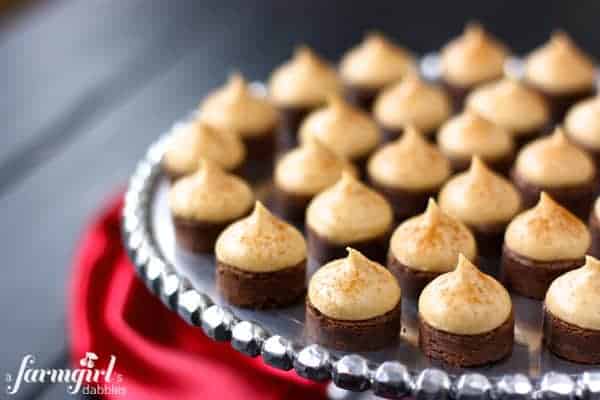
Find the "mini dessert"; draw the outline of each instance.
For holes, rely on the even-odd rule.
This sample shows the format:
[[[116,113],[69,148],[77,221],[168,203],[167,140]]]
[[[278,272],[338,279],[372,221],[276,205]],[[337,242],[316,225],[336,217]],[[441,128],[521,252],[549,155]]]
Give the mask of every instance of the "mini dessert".
[[[499,256],[501,252],[505,229],[511,220],[521,209],[521,200],[518,190],[504,177],[491,171],[478,157],[473,157],[469,170],[450,179],[442,189],[439,196],[439,204],[441,209],[467,225],[475,235],[480,253],[485,256]]]
[[[294,147],[298,144],[297,135],[299,127],[304,118],[312,111],[322,106],[330,95],[342,92],[342,86],[338,78],[336,70],[307,47],[300,47],[295,52],[292,60],[279,67],[273,72],[269,81],[268,89],[270,98],[276,105],[280,111],[281,123],[281,129],[279,141],[279,150],[286,150]]]
[[[306,262],[306,245],[302,234],[295,228],[271,214],[260,202],[256,202],[255,208],[251,215],[228,226],[218,238],[215,248],[217,269],[216,274],[217,285],[223,297],[231,304],[247,308],[264,308],[283,307],[300,300],[305,290]]]
[[[454,269],[458,259],[458,255],[462,254],[470,260],[475,261],[477,257],[477,249],[476,242],[472,234],[464,224],[441,211],[433,199],[429,199],[427,210],[422,214],[409,219],[397,227],[391,238],[388,256],[388,268],[397,278],[402,288],[403,296],[416,298],[427,284],[440,275]]]
[[[544,98],[539,94],[522,83],[512,78],[506,78],[499,81],[486,84],[474,90],[467,98],[467,107],[475,111],[485,118],[509,132],[515,140],[519,147],[528,141],[544,133],[551,121],[549,108]]]
[[[597,188],[597,179],[595,165],[592,159],[588,154],[571,143],[567,140],[561,128],[556,128],[553,134],[539,139],[525,146],[518,155],[512,173],[512,178],[515,184],[521,192],[525,207],[530,207],[537,202],[540,192],[545,191],[553,198],[582,219],[588,218],[594,200]]]
[[[316,137],[327,146],[356,164],[360,170],[364,171],[366,163],[368,157],[381,141],[381,134],[377,125],[367,113],[345,102],[341,97],[335,95],[330,97],[327,106],[312,113],[302,123],[299,134],[302,143],[310,136]]]
[[[600,258],[600,196],[595,202],[589,217],[589,222],[588,226],[590,231],[591,237],[591,248],[589,253],[595,257]]]
[[[344,172],[341,179],[335,184],[315,197],[310,203],[306,212],[306,231],[310,256],[321,264],[334,259],[344,256],[346,246],[351,246],[362,252],[368,257],[379,262],[385,262],[386,249],[393,222],[393,212],[391,207],[384,197],[360,182],[350,173]]]
[[[378,93],[386,86],[403,79],[408,72],[416,69],[415,60],[409,51],[395,44],[379,33],[370,33],[360,45],[348,51],[341,61],[339,69],[349,100],[367,111],[371,111],[372,105]]]
[[[197,119],[186,123],[178,125],[174,128],[171,140],[162,160],[162,168],[168,177],[174,181],[197,170],[199,158],[207,158],[213,161],[228,171],[239,173],[246,156],[245,147],[235,132],[228,129],[218,128],[201,120]]]
[[[546,345],[552,352],[561,357],[574,362],[589,364],[600,364],[600,261],[593,257],[587,255],[584,266],[558,277],[551,285],[545,297],[544,312],[544,341]]]
[[[425,287],[419,299],[419,344],[426,356],[456,367],[470,367],[483,365],[498,361],[509,356],[512,352],[514,340],[514,317],[511,299],[505,288],[493,278],[481,272],[465,257],[461,254],[455,269],[438,277]]]
[[[277,163],[274,173],[273,203],[274,211],[285,219],[299,225],[304,222],[306,208],[313,197],[339,180],[344,170],[356,175],[355,167],[343,157],[322,144],[317,138],[310,137],[299,147],[282,156]]]
[[[223,229],[232,222],[248,214],[252,206],[254,198],[251,188],[241,179],[225,172],[215,163],[207,159],[200,159],[199,168],[194,174],[186,176],[180,179],[170,188],[169,197],[169,205],[173,221],[177,243],[188,250],[195,252],[212,252],[216,239]]]
[[[347,351],[374,351],[395,343],[399,338],[401,321],[401,290],[396,280],[390,272],[382,266],[370,260],[354,249],[347,248],[348,254],[345,258],[337,259],[321,267],[312,277],[309,284],[305,315],[305,330],[309,339],[331,348]]]
[[[451,174],[450,162],[435,146],[427,142],[415,128],[409,126],[403,136],[399,139],[380,148],[371,158],[368,163],[368,177],[371,185],[386,197],[392,206],[397,220],[403,220],[424,210],[430,197],[435,197],[443,184]]]
[[[467,25],[463,34],[446,45],[441,52],[441,69],[442,81],[448,89],[454,100],[455,109],[461,109],[465,98],[471,89],[481,84],[501,78],[504,72],[504,66],[509,54],[507,48],[495,38],[485,31],[481,25],[472,23]]]
[[[556,202],[546,193],[542,192],[538,203],[535,207],[520,214],[510,223],[506,231],[502,260],[503,275],[507,285],[515,292],[524,296],[541,300],[544,296],[552,281],[564,273],[581,266],[584,262],[584,257],[590,247],[590,234],[584,223]]]
[[[216,127],[232,130],[238,133],[246,146],[249,158],[263,161],[272,157],[275,149],[276,132],[279,120],[276,108],[263,96],[258,95],[251,90],[241,75],[233,74],[226,85],[209,95],[202,103],[200,107],[200,118]]]
[[[457,115],[444,124],[438,134],[438,145],[441,151],[450,159],[453,169],[458,172],[468,168],[472,156],[476,155],[480,157],[493,169],[503,174],[507,174],[514,158],[514,141],[509,132],[488,120],[472,110],[467,109],[461,114]]]
[[[526,83],[537,90],[547,98],[552,110],[552,115],[555,122],[562,121],[568,109],[577,102],[592,95],[595,90],[596,71],[594,63],[590,57],[577,47],[567,34],[563,32],[557,32],[552,35],[548,43],[533,51],[525,60],[524,78]]]
[[[441,87],[421,80],[416,74],[411,74],[400,82],[383,90],[376,100],[373,111],[375,119],[380,126],[387,142],[399,137],[407,126],[412,125],[428,137],[433,137],[441,125],[451,116],[452,110],[451,100]]]
[[[565,120],[564,125],[565,132],[571,141],[588,152],[593,158],[597,167],[600,167],[600,94],[594,97],[583,101],[575,105],[568,113]]]

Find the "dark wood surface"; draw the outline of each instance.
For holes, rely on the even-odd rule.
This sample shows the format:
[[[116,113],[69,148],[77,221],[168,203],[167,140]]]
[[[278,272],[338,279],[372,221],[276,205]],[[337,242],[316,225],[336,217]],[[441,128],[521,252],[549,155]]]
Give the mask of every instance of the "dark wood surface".
[[[373,1],[352,7],[343,2],[258,2],[129,0],[125,1],[96,0],[92,1],[57,0],[39,3],[0,26],[0,231],[3,273],[0,282],[0,372],[15,372],[24,353],[35,353],[41,365],[64,364],[67,339],[64,326],[70,263],[77,239],[88,218],[108,198],[118,192],[147,145],[176,119],[195,106],[207,91],[220,84],[232,70],[239,70],[252,79],[265,79],[272,67],[288,57],[294,45],[305,41],[332,59],[359,40],[365,30],[378,28],[420,53],[440,46],[450,37],[459,33],[464,22],[477,17],[521,53],[543,41],[551,30],[560,26],[570,31],[587,50],[600,56],[596,18],[600,10],[599,2],[520,4],[478,2],[458,4],[441,11],[439,2],[392,3]],[[64,393],[52,387],[43,398],[62,398]],[[21,398],[34,397],[41,393],[23,391]]]

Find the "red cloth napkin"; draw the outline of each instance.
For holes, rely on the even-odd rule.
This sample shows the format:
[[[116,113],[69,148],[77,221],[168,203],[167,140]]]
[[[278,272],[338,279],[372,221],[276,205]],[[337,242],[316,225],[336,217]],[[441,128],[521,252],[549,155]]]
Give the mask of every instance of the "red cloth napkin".
[[[217,343],[207,338],[199,328],[190,326],[162,305],[137,278],[122,245],[120,234],[120,213],[122,202],[120,197],[95,219],[85,233],[76,253],[70,292],[71,297],[69,321],[71,357],[74,368],[81,368],[80,361],[87,351],[98,355],[97,367],[104,368],[111,354],[117,356],[111,382],[121,377],[123,382],[117,382],[118,388],[108,388],[116,394],[105,398],[156,399],[284,399],[316,399],[325,397],[324,385],[311,382],[297,376],[293,371],[285,372],[266,366],[260,358],[252,359],[237,352],[227,343]]]

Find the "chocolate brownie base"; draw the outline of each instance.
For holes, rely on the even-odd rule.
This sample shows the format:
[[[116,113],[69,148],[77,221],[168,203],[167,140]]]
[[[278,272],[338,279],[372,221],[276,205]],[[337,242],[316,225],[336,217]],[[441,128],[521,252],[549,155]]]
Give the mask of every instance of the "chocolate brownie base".
[[[499,158],[494,160],[490,160],[484,159],[484,161],[488,167],[497,172],[505,176],[509,176],[509,173],[515,158],[515,153],[511,151],[511,153]],[[454,157],[447,155],[450,161],[453,172],[457,173],[465,171],[470,167],[472,157]]]
[[[308,339],[328,347],[344,351],[374,351],[396,343],[399,337],[401,324],[401,307],[400,303],[392,310],[381,316],[365,320],[353,321],[338,320],[328,317],[315,308],[307,298],[305,312],[305,333]]]
[[[355,242],[342,244],[333,242],[319,235],[307,225],[305,227],[307,238],[307,246],[311,258],[321,265],[333,260],[345,257],[348,254],[346,248],[349,246],[357,250],[363,254],[368,258],[381,264],[385,264],[387,252],[387,248],[390,232],[371,239]]]
[[[173,216],[172,218],[175,231],[176,243],[183,248],[195,253],[213,253],[215,242],[220,233],[232,222],[236,219],[216,223],[203,221],[197,221]]]
[[[247,152],[247,157],[249,160],[268,161],[272,161],[275,153],[278,128],[274,128],[271,130],[258,135],[250,136],[246,136],[242,138],[244,144],[245,144]]]
[[[443,273],[444,272],[439,272],[423,271],[411,268],[399,261],[390,250],[389,250],[387,266],[390,271],[397,279],[401,287],[403,297],[416,299],[427,284]]]
[[[597,258],[600,258],[600,221],[597,216],[593,207],[589,217],[589,224],[588,224],[591,236],[591,248],[589,254]]]
[[[305,291],[306,267],[306,260],[294,266],[271,272],[251,272],[243,270],[217,260],[217,267],[216,276],[217,286],[221,294],[230,304],[244,308],[263,309],[288,306],[300,300]]]
[[[544,299],[547,290],[554,279],[567,272],[573,270],[582,266],[585,261],[583,257],[579,259],[554,261],[538,261],[518,254],[504,245],[502,257],[502,278],[507,287],[514,292],[526,297],[540,300]]]
[[[477,244],[477,248],[479,255],[489,258],[501,256],[504,239],[504,235],[508,222],[503,223],[496,223],[472,225],[468,225],[474,236]]]
[[[435,198],[439,192],[439,187],[429,190],[418,191],[406,190],[395,188],[385,185],[380,184],[373,179],[369,179],[369,182],[372,187],[383,195],[389,202],[393,209],[396,220],[400,222],[408,218],[423,212],[426,209],[429,198]]]
[[[346,99],[351,103],[367,112],[372,112],[374,102],[381,89],[379,88],[371,88],[352,85],[347,84],[345,87],[345,91]]]
[[[462,367],[473,367],[492,363],[508,357],[512,352],[514,341],[514,316],[512,311],[510,317],[499,327],[489,332],[475,335],[458,335],[439,330],[429,325],[419,316],[419,345],[424,354],[430,358],[441,361],[451,366]]]
[[[510,175],[514,184],[520,190],[524,208],[530,208],[537,204],[541,192],[544,191],[556,201],[583,220],[587,219],[596,197],[598,184],[597,176],[595,176],[587,182],[574,186],[566,187],[542,187],[529,182],[513,169]]]
[[[487,82],[482,82],[472,86],[457,86],[441,78],[440,82],[442,86],[448,94],[451,100],[454,112],[457,113],[464,109],[465,101],[468,95],[475,87]]]
[[[184,177],[193,173],[194,171],[187,173],[182,174],[180,173],[176,173],[170,170],[163,164],[161,164],[161,171],[167,178],[171,184],[175,183],[178,180]],[[241,165],[230,171],[227,172],[241,177],[245,177],[246,173],[245,171],[247,167],[245,161]]]
[[[575,104],[595,94],[595,89],[593,88],[586,89],[575,92],[562,94],[556,94],[545,91],[535,87],[533,88],[544,97],[550,107],[553,123],[562,123],[569,109]]]
[[[279,132],[277,142],[277,149],[278,153],[282,153],[291,149],[297,146],[299,142],[298,137],[298,132],[301,124],[308,114],[313,111],[316,107],[279,107],[280,123]]]
[[[382,133],[382,143],[386,143],[391,142],[396,140],[402,136],[405,128],[391,128],[379,123],[380,130]],[[423,137],[425,137],[429,142],[434,143],[436,139],[436,131],[434,130],[432,131],[422,132]]]
[[[579,327],[558,318],[546,309],[544,309],[544,321],[543,325],[544,335],[544,343],[551,352],[562,358],[575,362],[587,364],[600,364],[600,330],[593,330]]]
[[[307,195],[302,195],[288,192],[274,185],[273,186],[273,190],[271,194],[270,203],[272,206],[273,212],[287,221],[297,226],[302,226],[304,223],[306,209],[313,196]]]

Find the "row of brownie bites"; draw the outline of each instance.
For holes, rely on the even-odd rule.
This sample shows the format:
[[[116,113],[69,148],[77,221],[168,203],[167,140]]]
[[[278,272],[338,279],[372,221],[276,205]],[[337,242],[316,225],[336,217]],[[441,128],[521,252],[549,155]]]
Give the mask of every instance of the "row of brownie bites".
[[[374,34],[344,58],[338,72],[308,49],[300,49],[292,60],[273,73],[267,98],[256,93],[238,74],[204,101],[194,120],[177,126],[163,161],[163,169],[173,181],[168,199],[179,244],[192,251],[216,253],[218,286],[226,299],[235,306],[259,308],[284,306],[304,298],[308,256],[322,265],[311,280],[306,301],[306,331],[318,342],[346,350],[374,350],[399,339],[401,297],[419,298],[420,345],[428,356],[463,366],[489,363],[509,355],[513,341],[513,308],[505,287],[475,268],[479,256],[502,256],[504,282],[514,293],[545,300],[546,340],[550,349],[563,357],[580,362],[599,363],[600,297],[598,261],[584,254],[598,252],[600,206],[592,207],[597,187],[596,166],[588,152],[600,148],[600,101],[596,98],[577,104],[568,115],[563,128],[536,140],[553,121],[561,120],[566,106],[593,92],[593,80],[588,88],[588,60],[563,33],[554,36],[550,43],[529,55],[524,80],[503,79],[493,66],[505,63],[508,51],[476,25],[442,51],[442,87],[417,78],[410,53]],[[300,145],[281,155],[273,171],[272,209],[289,221],[304,224],[307,237],[256,202],[252,187],[242,178],[247,159],[268,163],[275,150],[295,145],[299,138]],[[472,88],[462,113],[452,116]],[[590,216],[590,231],[579,219]],[[437,132],[437,145],[428,140]],[[363,108],[350,104],[341,94]]]

